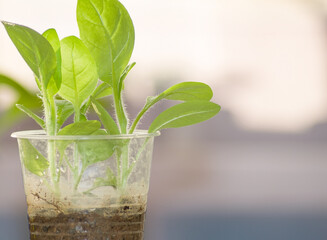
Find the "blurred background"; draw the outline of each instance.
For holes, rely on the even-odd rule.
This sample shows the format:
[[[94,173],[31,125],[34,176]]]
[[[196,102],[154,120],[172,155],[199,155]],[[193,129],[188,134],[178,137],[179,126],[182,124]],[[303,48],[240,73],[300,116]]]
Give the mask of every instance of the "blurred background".
[[[195,239],[250,240],[262,239],[309,240],[327,240],[327,146],[327,5],[325,0],[168,0],[164,1],[142,0],[122,0],[133,19],[136,31],[136,43],[132,60],[138,63],[127,78],[125,96],[129,116],[133,118],[144,103],[146,96],[153,95],[176,83],[183,81],[203,81],[214,89],[214,101],[222,105],[222,111],[214,118],[198,125],[180,129],[163,131],[161,136],[156,139],[148,204],[146,240],[191,240]],[[17,102],[22,102],[36,110],[40,107],[33,93],[37,89],[32,73],[22,59],[2,27],[0,27],[0,75],[0,153],[0,240],[23,240],[28,238],[27,231],[26,207],[16,139],[10,139],[10,132],[38,128],[33,122],[12,107]],[[69,35],[79,35],[75,17],[76,0],[43,1],[39,0],[0,0],[0,19],[26,25],[41,32],[51,27],[56,28],[62,38]],[[169,103],[162,103],[149,113],[142,123],[144,128]]]

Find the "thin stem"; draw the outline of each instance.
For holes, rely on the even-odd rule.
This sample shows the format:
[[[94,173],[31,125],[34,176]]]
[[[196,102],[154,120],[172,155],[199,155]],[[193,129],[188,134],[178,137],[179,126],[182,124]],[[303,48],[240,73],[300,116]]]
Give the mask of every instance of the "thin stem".
[[[121,176],[122,178],[121,171],[122,173],[121,168],[121,151],[118,152],[117,150],[116,156],[117,155],[116,159],[117,158],[116,162],[117,160],[117,188],[119,189],[121,185]]]
[[[123,101],[120,93],[114,92],[114,101],[115,109],[119,125],[121,133],[124,134],[128,133],[127,132],[127,119],[125,111],[123,104]]]
[[[58,167],[60,168],[60,167],[62,163],[64,157],[64,153],[62,153],[64,152],[60,153],[60,157]],[[59,170],[57,175],[57,179],[56,181],[58,184],[60,180],[61,172],[59,168]]]
[[[139,150],[135,158],[135,159],[129,167],[126,173],[126,178],[128,179],[133,169],[137,163],[146,146],[147,146],[147,144],[150,139],[150,137],[148,137],[144,142],[142,146]]]
[[[128,169],[129,155],[129,141],[127,141],[126,144],[123,145],[122,150],[122,159],[121,166],[122,170],[121,177],[121,188],[124,189],[126,185],[127,181],[127,173]]]
[[[85,169],[84,166],[81,170],[81,171],[78,176],[77,180],[75,182],[74,186],[74,190],[77,190],[79,184],[84,173]]]
[[[84,194],[88,194],[92,191],[98,188],[99,188],[99,186],[96,186],[92,187],[87,190],[82,193]]]
[[[51,181],[54,185],[55,184],[56,174],[56,167],[54,153],[55,148],[54,147],[54,142],[53,140],[49,140],[48,143],[48,158],[50,171]]]
[[[69,162],[65,156],[64,159],[68,166],[71,171],[74,171],[73,167]]]
[[[144,114],[149,108],[143,108],[142,111],[139,112],[132,125],[129,131],[129,134],[132,134],[134,131],[140,120]]]
[[[80,110],[77,106],[74,110],[75,111],[74,120],[75,123],[80,121]]]
[[[74,172],[73,170],[75,183],[74,186],[74,190],[77,190],[77,188],[81,178],[81,174],[79,174],[79,169],[78,162],[79,164],[78,153],[78,146],[76,142],[74,142],[73,161],[73,166]],[[74,121],[75,123],[80,121],[80,110],[77,106],[75,109]]]
[[[56,109],[53,97],[48,99],[47,96],[47,92],[45,88],[43,88],[43,101],[45,113],[45,115],[46,131],[49,136],[53,136],[56,135]],[[48,143],[48,157],[50,172],[50,177],[55,193],[59,194],[58,193],[59,190],[57,181],[56,180],[56,159],[55,148],[55,144],[54,140],[49,140]]]
[[[132,125],[129,131],[129,134],[132,134],[137,126],[140,120],[147,111],[163,98],[162,94],[161,96],[160,94],[159,96],[155,98],[150,101],[147,100],[146,104],[145,105],[141,111],[138,114],[134,120]]]
[[[100,84],[95,90],[92,94],[92,96],[96,99],[97,99],[99,94],[100,94],[107,89],[108,89],[109,85],[106,83],[104,82]],[[85,115],[87,111],[91,104],[91,98],[88,98],[87,102],[84,105],[81,109],[81,113]],[[108,96],[111,95],[110,93]]]

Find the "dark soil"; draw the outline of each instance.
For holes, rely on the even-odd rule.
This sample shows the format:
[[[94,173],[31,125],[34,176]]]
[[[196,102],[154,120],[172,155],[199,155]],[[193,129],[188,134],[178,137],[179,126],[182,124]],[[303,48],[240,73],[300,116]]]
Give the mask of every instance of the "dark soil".
[[[145,213],[143,206],[132,206],[126,205],[119,208],[98,209],[91,211],[86,210],[78,212],[73,212],[68,214],[60,213],[54,217],[37,216],[33,217],[29,217],[30,239],[33,240],[143,240]]]

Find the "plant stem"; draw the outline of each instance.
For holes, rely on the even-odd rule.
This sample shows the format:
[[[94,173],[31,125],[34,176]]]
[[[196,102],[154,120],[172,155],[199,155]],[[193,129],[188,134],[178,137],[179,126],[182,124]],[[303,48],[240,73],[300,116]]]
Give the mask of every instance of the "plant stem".
[[[48,145],[48,159],[50,167],[51,182],[52,182],[55,192],[56,193],[58,193],[58,182],[56,180],[56,164],[55,159],[56,161],[55,150],[55,144],[54,140],[49,140]]]
[[[74,186],[74,190],[77,190],[79,184],[81,180],[83,174],[84,174],[85,169],[84,166],[81,170],[81,171],[78,175],[77,180],[75,182]]]
[[[124,106],[123,105],[123,101],[120,93],[114,91],[114,101],[115,109],[119,125],[121,133],[124,134],[128,133],[127,132],[127,118],[125,112]]]
[[[122,150],[122,154],[121,171],[122,169],[121,178],[121,188],[124,189],[126,185],[128,177],[127,174],[128,169],[129,153],[129,141],[127,141],[126,144],[123,145]]]
[[[132,134],[133,133],[141,118],[144,114],[149,108],[143,108],[141,112],[139,112],[132,125],[129,131],[129,134]]]
[[[147,100],[147,101],[144,107],[143,108],[138,114],[134,120],[132,125],[129,131],[129,134],[132,134],[134,131],[140,120],[143,116],[145,113],[146,112],[154,105],[163,98],[159,96],[161,95],[158,96],[160,97],[157,97],[154,99],[150,101]]]
[[[121,183],[121,175],[122,177],[121,171],[122,173],[121,168],[121,154],[122,156],[120,149],[118,152],[118,148],[116,153],[117,157],[117,161],[116,159],[117,163],[116,162],[117,166],[117,188],[120,189]]]
[[[81,174],[79,173],[79,169],[78,162],[79,164],[78,157],[78,145],[75,141],[74,143],[73,161],[74,177],[74,182],[75,180],[74,188],[75,192],[77,190],[79,183],[81,179]],[[80,109],[77,107],[75,107],[75,111],[74,120],[75,123],[80,121]]]
[[[128,147],[128,142],[123,145],[120,152],[118,153],[117,154],[117,188],[121,190],[125,188],[126,182],[126,178],[125,176],[128,169],[128,162],[129,158]],[[116,113],[118,120],[120,128],[121,134],[126,134],[127,132],[127,118],[126,116],[122,98],[120,93],[114,91],[114,100]]]
[[[150,137],[148,137],[144,142],[142,146],[139,150],[135,158],[135,159],[130,165],[127,171],[126,172],[126,176],[127,180],[133,169],[137,163],[140,157],[148,143],[148,142],[150,139]]]
[[[69,162],[65,156],[64,155],[64,159],[70,170],[70,171],[74,171],[73,167]]]
[[[45,89],[43,89],[43,101],[45,113],[45,117],[46,131],[49,136],[55,136],[56,134],[56,109],[53,97],[47,98],[47,93]],[[48,157],[50,172],[50,177],[55,193],[58,194],[59,192],[58,182],[56,180],[56,162],[55,141],[53,140],[49,140],[48,143]]]
[[[60,157],[58,167],[60,168],[60,167],[62,163],[64,156],[64,150],[61,154],[60,152]],[[56,182],[59,183],[60,179],[61,173],[60,169],[59,170],[57,176]]]
[[[112,79],[113,81],[113,95],[115,110],[120,131],[121,134],[126,134],[127,132],[127,128],[128,122],[125,111],[123,101],[121,89],[119,87],[120,78],[116,79],[116,76],[113,71]],[[126,171],[128,167],[128,143],[127,145],[127,149],[125,144],[123,141],[123,146],[118,150],[117,151],[117,189],[120,190],[124,189],[126,183],[125,178]]]
[[[88,194],[92,191],[100,187],[98,186],[94,186],[96,187],[92,187],[87,190],[82,193],[84,194]]]
[[[80,121],[80,109],[77,107],[75,107],[74,112],[75,110],[74,121],[75,123]]]

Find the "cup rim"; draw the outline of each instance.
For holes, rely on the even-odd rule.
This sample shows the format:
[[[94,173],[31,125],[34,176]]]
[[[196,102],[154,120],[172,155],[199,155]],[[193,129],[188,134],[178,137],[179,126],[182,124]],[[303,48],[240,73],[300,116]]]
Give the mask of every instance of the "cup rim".
[[[50,136],[45,134],[47,133],[43,130],[24,130],[26,131],[22,131],[12,132],[11,137],[19,139],[28,139],[49,140],[93,140],[91,139],[100,140],[106,140],[113,139],[111,140],[120,139],[125,139],[144,138],[155,137],[160,135],[160,132],[158,131],[149,134],[147,130],[137,130],[132,134],[109,135],[62,135]]]

